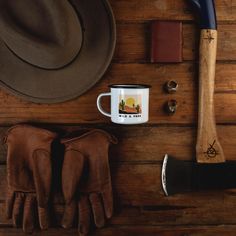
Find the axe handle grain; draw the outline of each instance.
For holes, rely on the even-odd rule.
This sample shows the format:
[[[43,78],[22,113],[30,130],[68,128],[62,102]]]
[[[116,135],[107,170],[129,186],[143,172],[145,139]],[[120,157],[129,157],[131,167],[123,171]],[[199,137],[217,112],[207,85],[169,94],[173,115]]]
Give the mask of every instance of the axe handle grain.
[[[203,29],[201,32],[200,44],[199,73],[199,92],[198,129],[196,150],[196,154],[197,162],[202,163],[219,163],[225,161],[224,153],[217,136],[214,109],[214,97],[215,75],[216,54],[217,48],[217,30],[207,29]]]

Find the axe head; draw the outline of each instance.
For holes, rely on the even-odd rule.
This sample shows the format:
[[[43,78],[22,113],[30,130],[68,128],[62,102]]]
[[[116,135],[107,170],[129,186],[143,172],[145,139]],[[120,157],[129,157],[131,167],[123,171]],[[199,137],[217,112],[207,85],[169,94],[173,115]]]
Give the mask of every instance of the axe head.
[[[193,171],[193,164],[189,162],[186,162],[175,159],[170,157],[166,154],[163,161],[162,170],[161,175],[162,173],[162,186],[166,196],[176,194],[174,193],[179,193],[189,191],[191,190],[192,176],[191,178]]]
[[[201,164],[192,162],[188,162],[180,160],[170,157],[166,154],[163,161],[162,170],[162,186],[164,191],[167,196],[179,193],[199,191],[210,190],[220,190],[225,189],[236,188],[236,161],[229,161],[224,163],[210,164]]]
[[[203,29],[217,29],[217,24],[215,7],[214,0],[189,0],[195,8],[197,11],[200,18],[200,28]]]

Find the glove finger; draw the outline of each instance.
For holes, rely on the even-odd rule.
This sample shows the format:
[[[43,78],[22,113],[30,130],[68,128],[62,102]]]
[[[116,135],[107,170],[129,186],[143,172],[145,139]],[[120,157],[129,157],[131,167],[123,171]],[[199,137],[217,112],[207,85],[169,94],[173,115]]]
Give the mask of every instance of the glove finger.
[[[33,155],[33,167],[34,179],[37,197],[38,209],[38,213],[40,228],[43,229],[47,229],[49,226],[49,218],[48,203],[50,194],[51,186],[51,164],[50,153],[44,150],[40,150],[35,151]]]
[[[39,222],[40,228],[43,230],[45,230],[49,228],[50,217],[49,214],[49,209],[47,208],[43,208],[38,206],[38,210]]]
[[[23,222],[23,231],[27,233],[32,233],[35,227],[35,219],[36,201],[36,197],[28,194],[25,199],[24,205]]]
[[[24,199],[25,198],[23,193],[16,193],[15,198],[13,209],[12,218],[13,222],[13,226],[15,227],[19,227],[21,225],[22,215],[23,213]]]
[[[79,202],[79,232],[80,236],[85,235],[87,235],[89,233],[89,229],[91,222],[91,209],[89,201],[87,196],[81,196]]]
[[[68,228],[72,227],[75,218],[77,207],[77,201],[74,200],[77,190],[81,177],[83,170],[84,162],[84,158],[82,154],[78,151],[74,150],[67,150],[65,153],[62,171],[62,187],[63,193],[65,200],[65,209],[63,218],[62,223],[63,228]]]
[[[12,192],[12,190],[8,189],[6,200],[6,215],[9,220],[12,216],[13,208],[15,198],[15,194],[13,190]]]
[[[102,205],[102,201],[100,195],[101,194],[92,193],[89,197],[91,204],[93,212],[94,219],[95,225],[99,228],[103,227],[105,224],[105,219],[104,210]]]
[[[102,193],[102,196],[104,207],[105,212],[106,216],[108,219],[112,217],[113,213],[113,198],[112,189],[111,187],[107,189]]]
[[[77,207],[77,203],[74,201],[73,200],[70,204],[66,204],[65,207],[64,213],[62,221],[62,227],[65,228],[71,228],[73,225],[75,218]]]

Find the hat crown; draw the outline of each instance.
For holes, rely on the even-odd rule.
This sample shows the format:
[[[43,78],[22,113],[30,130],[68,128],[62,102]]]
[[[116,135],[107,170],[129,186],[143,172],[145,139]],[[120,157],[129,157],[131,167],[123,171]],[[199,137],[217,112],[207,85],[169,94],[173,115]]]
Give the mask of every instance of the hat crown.
[[[0,0],[0,31],[2,39],[15,54],[22,59],[27,62],[38,67],[49,69],[57,69],[70,63],[79,53],[82,43],[82,31],[80,21],[74,9],[70,4],[69,1],[61,0]]]
[[[59,35],[63,37],[63,32],[59,32],[64,30],[64,27],[57,27],[56,22],[60,22],[60,19],[63,19],[63,15],[60,10],[57,4],[52,4],[52,1],[49,7],[44,1],[40,1],[40,4],[38,4],[38,1],[26,0],[21,1],[6,1],[6,9],[5,13],[9,17],[11,21],[15,23],[17,28],[43,40],[46,40],[50,42],[54,42],[61,41]],[[49,17],[53,14],[49,14],[52,9],[54,17]]]

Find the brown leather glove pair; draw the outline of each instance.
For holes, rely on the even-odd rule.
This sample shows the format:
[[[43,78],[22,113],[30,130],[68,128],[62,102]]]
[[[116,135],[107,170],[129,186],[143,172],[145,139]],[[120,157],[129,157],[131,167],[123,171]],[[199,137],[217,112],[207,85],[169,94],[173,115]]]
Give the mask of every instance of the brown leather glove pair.
[[[65,210],[62,222],[62,226],[66,228],[72,227],[77,212],[79,216],[79,234],[86,235],[89,231],[93,216],[95,224],[98,228],[104,226],[106,218],[112,217],[113,206],[112,190],[108,157],[108,149],[110,143],[117,143],[117,140],[104,131],[100,130],[92,130],[78,137],[71,139],[66,139],[60,140],[65,146],[64,162],[62,169],[62,188],[65,200]],[[27,125],[17,125],[7,131],[6,142],[8,147],[7,162],[8,165],[7,170],[8,190],[7,203],[7,213],[8,217],[13,219],[13,225],[18,226],[22,223],[24,232],[32,232],[35,226],[34,218],[37,205],[40,228],[45,230],[49,225],[49,218],[48,207],[51,185],[51,145],[57,134],[52,132]],[[23,223],[21,221],[23,215]]]

